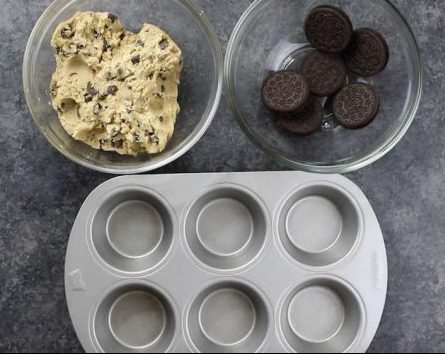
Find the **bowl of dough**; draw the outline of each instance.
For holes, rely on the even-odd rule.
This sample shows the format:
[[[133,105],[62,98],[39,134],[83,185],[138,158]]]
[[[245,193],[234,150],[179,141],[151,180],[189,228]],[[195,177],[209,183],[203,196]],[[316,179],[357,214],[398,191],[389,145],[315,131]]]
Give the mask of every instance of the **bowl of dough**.
[[[222,53],[216,36],[203,11],[192,0],[94,0],[55,0],[42,15],[31,34],[24,57],[23,78],[25,96],[34,121],[47,139],[58,151],[76,163],[97,171],[116,174],[144,173],[159,168],[177,159],[193,147],[209,127],[218,107],[222,92]]]

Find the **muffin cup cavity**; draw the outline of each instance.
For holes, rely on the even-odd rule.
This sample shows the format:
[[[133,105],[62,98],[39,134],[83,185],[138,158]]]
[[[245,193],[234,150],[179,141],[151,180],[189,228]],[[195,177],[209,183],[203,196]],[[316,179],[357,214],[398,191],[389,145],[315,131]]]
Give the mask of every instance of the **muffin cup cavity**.
[[[158,266],[167,256],[172,246],[174,231],[174,215],[165,201],[159,196],[150,190],[136,187],[129,187],[120,189],[107,196],[101,204],[93,218],[91,232],[93,246],[99,256],[109,267],[120,272],[131,273],[147,272]]]
[[[207,266],[217,270],[224,271],[238,270],[250,264],[259,257],[264,247],[268,226],[267,213],[261,201],[252,193],[241,187],[225,185],[217,187],[200,196],[193,204],[187,214],[185,224],[185,235],[187,244],[194,257]]]
[[[136,284],[127,284],[114,289],[106,295],[104,299],[98,307],[93,320],[93,336],[103,352],[151,353],[165,352],[170,348],[175,336],[177,321],[177,315],[172,303],[163,291],[148,284],[138,283]]]
[[[326,267],[334,265],[343,260],[354,250],[358,243],[362,233],[363,225],[362,214],[357,203],[349,193],[334,184],[326,183],[312,183],[299,189],[288,196],[280,210],[277,220],[277,229],[280,243],[289,256],[303,265],[311,267]]]
[[[262,347],[269,329],[270,316],[266,298],[252,287],[237,281],[227,280],[205,288],[193,301],[186,318],[186,327],[190,342],[198,352],[217,353],[250,352],[257,352]]]
[[[353,288],[339,279],[327,277],[311,278],[293,289],[285,298],[278,315],[279,326],[281,335],[292,351],[298,352],[319,353],[346,352],[351,349],[360,338],[364,330],[366,316],[362,300]]]

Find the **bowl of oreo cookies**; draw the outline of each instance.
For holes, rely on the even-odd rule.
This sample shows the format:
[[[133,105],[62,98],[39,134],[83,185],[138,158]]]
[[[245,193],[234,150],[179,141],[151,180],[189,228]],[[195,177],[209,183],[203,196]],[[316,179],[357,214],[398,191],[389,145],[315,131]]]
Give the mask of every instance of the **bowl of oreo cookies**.
[[[392,149],[404,136],[416,115],[422,93],[422,71],[418,47],[410,27],[398,10],[387,0],[354,1],[350,0],[320,1],[300,0],[256,0],[241,18],[230,40],[226,56],[225,77],[229,103],[240,126],[251,140],[278,160],[292,168],[319,173],[344,173],[362,168],[378,160]]]

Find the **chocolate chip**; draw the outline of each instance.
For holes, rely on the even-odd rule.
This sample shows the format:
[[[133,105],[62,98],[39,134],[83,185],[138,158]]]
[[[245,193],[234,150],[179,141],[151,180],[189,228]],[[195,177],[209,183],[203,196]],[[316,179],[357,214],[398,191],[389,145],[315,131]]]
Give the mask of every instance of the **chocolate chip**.
[[[168,47],[169,43],[167,39],[163,39],[159,42],[159,46],[161,49],[162,50],[166,49]]]
[[[151,135],[153,136],[150,136],[150,142],[153,144],[158,145],[160,141],[159,137],[155,135]]]
[[[138,45],[142,47],[146,46],[145,45],[145,44],[142,40],[138,39],[140,40],[137,40],[136,44],[137,42],[137,46]]]
[[[108,17],[113,23],[119,18],[117,16],[111,13],[110,14],[109,12]]]
[[[114,148],[121,149],[123,146],[123,141],[121,140],[117,140],[119,141],[114,141],[113,140],[112,145]]]
[[[119,37],[121,41],[122,40],[126,37],[126,36],[125,32],[122,32]]]
[[[101,35],[98,30],[94,28],[92,31],[94,37],[97,38]]]
[[[134,66],[135,65],[137,64],[140,63],[140,55],[136,55],[132,57],[131,60]]]
[[[104,100],[106,97],[107,99],[108,93],[107,91],[102,91],[104,92],[99,92],[98,96],[99,100]]]
[[[76,49],[75,53],[78,54],[81,50],[85,48],[85,45],[81,44],[77,43],[79,44],[76,44]]]
[[[115,85],[110,85],[107,89],[107,93],[114,96],[114,94],[115,96],[118,90],[118,87]]]
[[[97,96],[95,95],[99,94],[99,92],[94,85],[90,82],[88,82],[87,87],[87,93],[91,96]]]
[[[86,94],[84,95],[85,101],[85,103],[88,103],[92,101],[93,99],[93,97],[88,94]]]
[[[57,47],[56,50],[57,55],[58,55],[64,50],[60,47]]]
[[[159,116],[159,120],[162,124],[164,121],[164,117],[163,116]]]
[[[98,115],[103,108],[103,106],[99,103],[97,103],[93,108],[93,113],[94,115]]]
[[[104,39],[103,40],[103,46],[102,48],[104,52],[106,52],[111,49],[112,49],[111,45]]]
[[[70,26],[66,26],[68,27],[64,27],[61,31],[61,34],[62,38],[66,39],[70,39],[74,37],[75,33]]]

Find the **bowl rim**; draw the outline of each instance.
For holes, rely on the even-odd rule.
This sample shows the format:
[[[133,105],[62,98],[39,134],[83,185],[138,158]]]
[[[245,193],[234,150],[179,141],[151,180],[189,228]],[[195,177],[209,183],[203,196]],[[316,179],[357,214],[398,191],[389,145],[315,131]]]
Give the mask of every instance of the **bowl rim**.
[[[47,19],[51,17],[53,13],[69,6],[78,0],[54,0],[44,11],[34,26],[27,43],[23,58],[22,73],[22,83],[26,101],[29,111],[35,124],[46,139],[57,151],[70,160],[77,164],[92,170],[105,173],[119,175],[147,173],[165,166],[178,159],[194,147],[197,143],[204,135],[212,123],[215,116],[218,110],[223,92],[223,80],[224,58],[222,48],[219,40],[209,19],[203,10],[192,0],[177,0],[188,8],[196,17],[199,21],[210,41],[213,62],[215,66],[216,88],[212,104],[207,107],[207,117],[201,119],[199,129],[196,127],[186,140],[186,142],[181,146],[170,156],[153,163],[150,160],[142,163],[137,167],[118,167],[100,166],[73,155],[50,139],[45,127],[39,121],[30,100],[30,94],[29,89],[31,78],[30,71],[31,73],[34,65],[31,59],[32,57],[32,43],[39,42],[39,35]]]
[[[254,144],[278,161],[290,168],[312,173],[331,174],[342,174],[359,170],[372,164],[382,158],[395,148],[398,143],[402,140],[411,126],[418,111],[420,105],[423,89],[423,66],[419,46],[416,38],[411,27],[405,18],[395,5],[388,0],[381,0],[395,11],[405,25],[415,50],[415,56],[413,60],[418,68],[418,73],[414,79],[417,83],[418,87],[415,100],[405,117],[404,122],[394,134],[388,140],[383,142],[370,153],[363,157],[354,160],[350,162],[328,163],[320,163],[296,161],[284,156],[271,147],[261,143],[257,136],[245,122],[237,106],[234,91],[234,83],[232,70],[238,43],[240,37],[243,33],[241,31],[243,27],[250,19],[253,12],[261,5],[271,0],[255,0],[245,11],[236,25],[228,44],[225,58],[224,69],[224,79],[227,101],[234,115],[236,120],[243,131]]]

